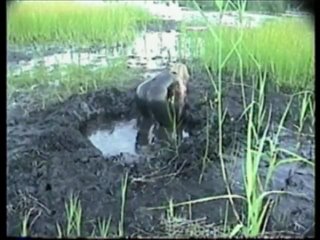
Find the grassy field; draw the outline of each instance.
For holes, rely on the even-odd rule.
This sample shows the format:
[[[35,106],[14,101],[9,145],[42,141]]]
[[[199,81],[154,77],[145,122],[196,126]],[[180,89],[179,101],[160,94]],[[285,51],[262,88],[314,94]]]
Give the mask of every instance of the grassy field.
[[[8,77],[8,89],[7,94],[9,99],[16,92],[37,93],[32,96],[38,104],[37,108],[44,109],[50,104],[63,101],[74,94],[83,94],[91,91],[95,91],[107,87],[127,88],[136,83],[132,81],[135,77],[139,80],[137,71],[133,70],[128,70],[124,61],[120,60],[106,67],[101,67],[97,69],[93,69],[89,66],[80,66],[76,64],[72,64],[65,66],[62,65],[55,68],[49,72],[45,66],[38,66],[31,72],[24,72],[19,75],[12,75]]]
[[[7,25],[8,29],[8,37],[9,43],[20,44],[26,44],[35,43],[40,44],[44,43],[77,44],[113,44],[119,42],[130,42],[134,37],[139,27],[154,19],[148,12],[136,6],[119,4],[107,4],[104,6],[97,5],[81,4],[71,1],[28,1],[13,5],[9,8]]]
[[[129,43],[134,40],[140,28],[144,26],[149,22],[156,19],[143,9],[136,6],[121,4],[106,4],[102,6],[94,4],[81,4],[71,1],[29,1],[14,4],[8,8],[8,19],[7,23],[9,44],[20,45],[28,45],[32,44],[38,46],[52,44],[56,44],[68,46],[73,45],[83,46],[104,44],[109,46],[118,43]],[[69,96],[76,93],[82,93],[100,88],[112,84],[125,82],[129,75],[132,76],[132,71],[127,71],[126,64],[124,62],[111,66],[103,67],[94,72],[87,66],[83,66],[70,65],[66,66],[60,65],[52,71],[48,71],[44,66],[38,66],[30,72],[25,72],[17,76],[8,75],[8,90],[9,97],[13,91],[33,92],[50,87],[52,92],[38,95],[42,103],[43,107],[49,104],[49,99],[53,102],[57,100],[62,101]],[[56,87],[52,88],[53,82],[59,83]]]
[[[282,20],[272,21],[267,23],[261,27],[255,28],[240,29],[228,27],[214,27],[216,34],[221,38],[221,50],[222,58],[226,59],[224,69],[227,72],[235,72],[238,76],[241,70],[247,77],[258,73],[257,63],[262,71],[266,71],[276,82],[279,86],[292,88],[298,90],[313,89],[314,83],[314,32],[311,26],[306,22],[294,19],[284,19]],[[186,38],[191,38],[194,42],[199,38],[204,40],[204,50],[200,57],[205,65],[209,65],[216,73],[218,69],[218,58],[219,44],[217,38],[213,38],[209,30],[202,32],[185,32]],[[241,61],[238,60],[241,55]]]

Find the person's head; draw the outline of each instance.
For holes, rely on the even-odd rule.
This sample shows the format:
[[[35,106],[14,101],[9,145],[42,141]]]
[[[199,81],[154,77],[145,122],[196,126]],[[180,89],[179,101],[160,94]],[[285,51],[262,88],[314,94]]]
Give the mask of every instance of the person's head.
[[[174,87],[172,94],[174,96],[175,100],[174,100],[177,105],[179,109],[179,114],[178,112],[179,118],[180,118],[186,103],[187,93],[187,84],[190,79],[190,78],[189,72],[186,65],[181,63],[175,63],[171,65],[170,70],[171,73],[175,79],[177,83]]]
[[[170,68],[170,70],[171,74],[175,77],[177,81],[186,86],[190,78],[190,77],[187,66],[185,64],[179,63],[174,63]]]

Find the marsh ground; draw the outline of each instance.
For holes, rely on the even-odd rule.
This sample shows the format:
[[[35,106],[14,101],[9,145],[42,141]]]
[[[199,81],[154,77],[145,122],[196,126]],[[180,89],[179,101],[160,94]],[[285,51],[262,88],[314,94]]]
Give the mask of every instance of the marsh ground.
[[[165,217],[165,210],[149,210],[145,208],[166,205],[171,198],[179,202],[227,194],[221,172],[221,167],[216,155],[217,135],[214,117],[210,129],[210,144],[208,157],[212,160],[206,168],[201,185],[199,179],[202,172],[202,158],[206,144],[206,130],[208,103],[200,98],[210,87],[205,73],[193,72],[191,84],[192,88],[190,96],[192,123],[186,128],[191,135],[180,145],[178,157],[173,151],[164,150],[152,157],[137,156],[134,162],[119,154],[111,157],[104,157],[83,133],[87,122],[101,116],[105,118],[104,125],[109,122],[134,119],[138,116],[133,102],[134,88],[124,90],[106,89],[78,96],[74,96],[61,103],[53,105],[44,110],[32,112],[26,117],[19,117],[12,123],[13,116],[8,121],[8,153],[7,202],[12,208],[8,213],[8,234],[19,235],[24,214],[33,209],[30,220],[40,214],[30,229],[32,235],[40,235],[53,236],[57,235],[56,222],[63,224],[66,220],[65,211],[65,202],[70,193],[78,193],[84,216],[82,234],[89,235],[93,230],[92,220],[112,216],[111,232],[116,233],[120,215],[121,204],[121,182],[125,173],[128,172],[128,181],[125,210],[125,230],[127,235],[168,234],[161,226],[161,216]],[[281,209],[281,214],[276,210],[270,221],[269,231],[297,230],[297,233],[304,233],[313,221],[313,187],[314,181],[312,169],[304,164],[288,164],[276,172],[271,189],[289,190],[297,196],[280,196],[278,205]],[[242,193],[240,163],[241,158],[235,150],[241,141],[245,140],[245,121],[235,121],[241,112],[241,99],[237,93],[239,89],[235,86],[226,89],[225,101],[229,113],[225,127],[225,149],[231,154],[226,157],[235,192]],[[221,199],[204,203],[192,204],[191,216],[187,205],[176,211],[177,216],[194,219],[206,218],[207,223],[214,223],[222,228],[225,215],[226,199]],[[274,108],[275,119],[281,115],[290,99],[284,95],[272,96],[270,103]],[[295,149],[298,139],[294,142],[294,135],[289,131],[281,138],[285,147]],[[312,143],[303,145],[297,153],[309,159],[314,159]],[[266,174],[267,166],[261,166],[261,174]],[[232,212],[228,223],[232,223]],[[305,143],[313,140],[305,138]],[[294,117],[294,107],[291,113]],[[239,212],[241,203],[239,200]]]

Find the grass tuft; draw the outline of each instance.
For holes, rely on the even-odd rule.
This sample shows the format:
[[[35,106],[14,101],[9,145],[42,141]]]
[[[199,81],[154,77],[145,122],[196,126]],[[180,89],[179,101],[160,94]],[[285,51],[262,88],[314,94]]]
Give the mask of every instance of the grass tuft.
[[[144,25],[155,18],[149,12],[137,6],[106,3],[102,5],[88,4],[84,5],[73,1],[23,1],[12,6],[8,11],[8,20],[7,22],[9,43],[16,44],[29,44],[35,42],[38,44],[46,43],[85,44],[113,44],[119,42],[127,43],[133,40],[139,27]]]
[[[41,105],[41,109],[45,108],[50,104],[57,102],[61,102],[65,100],[73,94],[83,94],[92,91],[96,91],[108,87],[116,86],[119,88],[129,87],[134,83],[133,78],[139,74],[133,70],[127,70],[125,62],[120,61],[107,67],[101,67],[97,69],[93,69],[89,66],[82,66],[74,64],[63,66],[64,65],[59,66],[51,71],[48,71],[45,66],[36,67],[32,72],[24,72],[19,75],[9,75],[7,79],[9,88],[8,89],[8,99],[10,100],[16,93],[21,92],[30,94],[37,93],[33,95],[34,100]]]
[[[280,20],[268,22],[260,27],[254,28],[239,29],[225,26],[214,26],[215,35],[221,36],[221,49],[222,59],[228,58],[224,67],[224,71],[229,72],[236,72],[237,75],[241,75],[241,70],[246,75],[250,76],[259,74],[256,64],[258,61],[261,69],[265,69],[271,77],[279,86],[294,89],[313,89],[314,81],[314,32],[307,22],[297,19],[282,19]],[[218,54],[219,48],[219,41],[209,30],[202,32],[183,32],[186,36],[194,41],[201,39],[203,40],[204,50],[200,56],[201,60],[212,68],[213,72],[217,74],[219,66]],[[230,57],[228,56],[235,44],[240,39],[242,39],[238,47],[238,53],[233,52]],[[237,55],[241,55],[242,64],[240,67]]]

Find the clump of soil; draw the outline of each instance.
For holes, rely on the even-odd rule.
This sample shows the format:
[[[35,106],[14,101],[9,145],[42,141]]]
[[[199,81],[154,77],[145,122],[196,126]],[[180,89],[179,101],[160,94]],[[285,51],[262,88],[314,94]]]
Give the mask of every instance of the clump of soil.
[[[23,217],[32,209],[30,235],[52,237],[57,236],[57,222],[64,228],[66,222],[65,203],[72,192],[79,196],[83,212],[81,236],[89,236],[92,232],[97,219],[112,217],[110,232],[116,235],[121,214],[121,183],[124,175],[129,174],[124,213],[124,229],[127,236],[144,236],[151,235],[166,236],[165,227],[161,224],[166,210],[151,210],[147,208],[167,205],[170,199],[179,202],[226,194],[226,189],[217,152],[218,134],[215,108],[211,110],[208,101],[203,97],[207,94],[209,99],[214,97],[206,75],[200,71],[192,74],[191,87],[188,101],[190,105],[189,120],[186,128],[190,137],[185,138],[178,149],[178,156],[172,148],[164,148],[155,152],[152,156],[139,155],[139,161],[125,161],[126,155],[119,153],[112,156],[106,156],[95,147],[84,132],[91,120],[102,116],[105,125],[113,122],[138,118],[138,113],[133,102],[135,89],[121,90],[114,88],[71,97],[64,102],[53,105],[42,111],[34,111],[23,117],[17,117],[11,114],[8,120],[7,133],[8,162],[7,167],[7,234],[11,236],[21,235],[21,225]],[[306,197],[285,196],[280,198],[280,204],[287,200],[283,217],[274,213],[270,219],[269,231],[282,230],[302,235],[307,232],[312,235],[312,226],[314,218],[314,184],[314,178],[305,165],[296,165],[290,176],[290,182],[283,171],[289,171],[288,167],[276,175],[274,187],[287,187],[296,192],[304,192]],[[225,122],[223,138],[226,150],[244,139],[246,126],[244,119],[238,120],[242,101],[237,86],[225,88],[224,107],[229,109]],[[192,219],[205,218],[207,223],[222,224],[225,218],[226,198],[192,205]],[[269,103],[276,105],[275,116],[282,114],[288,99],[285,95],[278,94],[282,100],[273,102],[275,98],[268,98]],[[206,131],[207,121],[210,127],[210,139],[207,157],[211,160],[203,171],[202,160],[206,147]],[[186,206],[176,208],[175,215],[189,219],[190,209]],[[235,216],[229,206],[229,224],[235,223]],[[240,212],[243,207],[243,201],[235,201],[236,207]],[[243,194],[243,185],[233,188]],[[202,182],[198,183],[201,174]],[[266,173],[266,168],[261,169]]]

